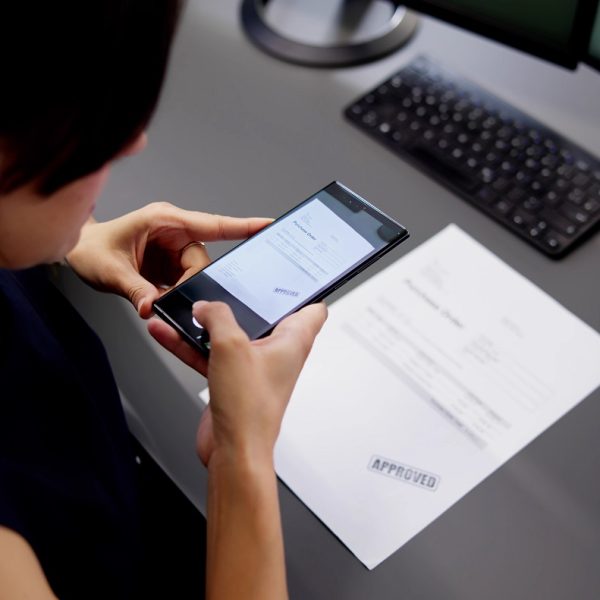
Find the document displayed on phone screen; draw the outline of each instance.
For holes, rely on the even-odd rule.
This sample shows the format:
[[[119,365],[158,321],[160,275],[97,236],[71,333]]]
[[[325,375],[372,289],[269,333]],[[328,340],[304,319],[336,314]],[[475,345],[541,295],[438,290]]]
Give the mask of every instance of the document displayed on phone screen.
[[[314,346],[291,399],[276,448],[276,469],[279,476],[295,493],[369,569],[378,565],[600,385],[600,335],[457,227],[453,224],[331,305],[327,321]]]
[[[373,250],[373,246],[353,228],[317,198],[287,216],[277,221],[259,235],[251,238],[233,252],[206,268],[203,272],[268,322],[272,323],[314,294]]]

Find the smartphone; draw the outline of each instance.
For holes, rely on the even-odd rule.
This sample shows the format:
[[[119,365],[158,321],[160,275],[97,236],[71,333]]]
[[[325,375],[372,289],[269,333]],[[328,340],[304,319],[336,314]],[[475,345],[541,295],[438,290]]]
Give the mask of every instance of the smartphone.
[[[205,268],[165,294],[154,303],[154,312],[176,329],[185,340],[206,355],[210,352],[209,334],[192,315],[192,305],[196,300],[223,301],[230,306],[238,323],[252,340],[267,336],[280,320],[306,305],[323,299],[410,236],[407,229],[338,181],[334,181],[213,262]]]

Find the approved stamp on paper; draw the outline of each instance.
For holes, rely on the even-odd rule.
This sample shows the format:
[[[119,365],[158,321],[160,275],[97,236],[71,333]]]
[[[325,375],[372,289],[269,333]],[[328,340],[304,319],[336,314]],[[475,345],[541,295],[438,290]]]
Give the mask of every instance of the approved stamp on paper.
[[[439,485],[440,477],[432,473],[386,458],[374,454],[370,459],[368,466],[369,470],[388,477],[423,488],[430,491],[435,491]]]

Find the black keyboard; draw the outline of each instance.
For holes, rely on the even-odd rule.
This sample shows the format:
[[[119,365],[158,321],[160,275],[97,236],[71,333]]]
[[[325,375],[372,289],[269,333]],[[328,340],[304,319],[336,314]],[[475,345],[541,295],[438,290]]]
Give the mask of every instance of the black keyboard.
[[[562,257],[590,234],[600,222],[600,161],[588,152],[500,98],[424,56],[420,56],[407,66],[348,106],[343,112],[350,121],[400,156],[415,165],[549,256],[556,258]]]

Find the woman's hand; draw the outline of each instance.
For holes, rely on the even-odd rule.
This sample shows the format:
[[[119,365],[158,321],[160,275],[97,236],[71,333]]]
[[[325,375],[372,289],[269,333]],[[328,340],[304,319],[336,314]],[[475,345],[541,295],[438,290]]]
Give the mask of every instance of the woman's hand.
[[[226,461],[240,456],[271,465],[272,454],[286,407],[301,370],[317,335],[326,319],[327,311],[324,303],[308,306],[280,322],[269,336],[252,342],[236,322],[230,308],[222,302],[196,302],[193,307],[193,315],[210,333],[211,349],[209,361],[183,340],[173,328],[156,318],[149,322],[148,327],[153,337],[187,364],[207,376],[210,390],[210,406],[204,411],[198,432],[197,447],[199,456],[205,465],[209,465],[217,455]]]
[[[208,360],[183,340],[173,328],[157,318],[148,322],[148,329],[155,339],[189,365],[207,376],[210,390],[210,403],[203,413],[197,436],[197,452],[208,469],[206,598],[259,600],[288,598],[277,483],[273,462],[273,450],[290,396],[313,343],[327,316],[325,304],[321,303],[309,306],[283,320],[268,337],[251,342],[236,322],[230,308],[222,302],[196,302],[193,307],[193,316],[210,332],[211,350]]]
[[[236,218],[185,210],[165,202],[156,202],[110,221],[100,223],[90,220],[83,228],[79,242],[67,257],[68,262],[80,278],[96,289],[117,294],[129,299],[142,318],[149,318],[152,314],[152,303],[167,290],[209,264],[210,259],[203,245],[195,242],[206,241],[244,239],[255,233],[273,220],[262,218]]]

